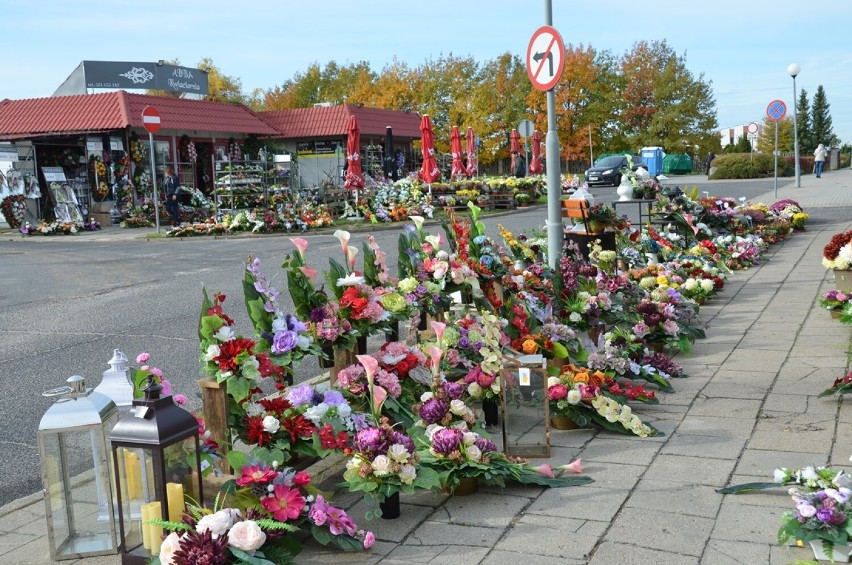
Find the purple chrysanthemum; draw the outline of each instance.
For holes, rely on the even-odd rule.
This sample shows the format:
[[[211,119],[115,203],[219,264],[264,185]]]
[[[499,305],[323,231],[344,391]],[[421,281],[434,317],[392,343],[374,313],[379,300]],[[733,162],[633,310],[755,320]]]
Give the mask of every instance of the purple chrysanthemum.
[[[353,440],[353,444],[356,450],[362,453],[370,460],[374,459],[376,456],[385,454],[389,446],[389,442],[380,428],[372,427],[368,427],[357,432]]]
[[[449,409],[449,405],[445,401],[436,398],[432,398],[423,403],[419,410],[420,417],[428,424],[437,423],[445,416]]]
[[[465,387],[463,384],[456,382],[448,382],[450,381],[442,383],[442,388],[444,393],[451,399],[461,399],[465,391]]]
[[[485,438],[480,436],[474,443],[479,450],[484,454],[490,452],[498,451],[495,444],[489,440]]]
[[[414,443],[409,436],[402,432],[391,429],[388,435],[390,442],[393,444],[398,444],[403,445],[411,454],[416,450]]]
[[[432,451],[437,455],[444,456],[448,456],[455,451],[460,451],[464,436],[461,430],[454,428],[445,428],[439,430],[432,435]]]

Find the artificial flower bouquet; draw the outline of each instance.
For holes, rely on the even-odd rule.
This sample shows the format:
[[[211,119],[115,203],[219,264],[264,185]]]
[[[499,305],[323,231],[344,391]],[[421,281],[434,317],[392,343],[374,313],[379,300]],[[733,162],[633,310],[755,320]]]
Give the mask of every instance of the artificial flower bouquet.
[[[592,423],[614,432],[645,437],[661,434],[650,425],[644,424],[626,403],[627,398],[649,403],[657,403],[654,392],[645,390],[641,385],[634,387],[628,384],[620,385],[600,371],[592,372],[586,369],[566,364],[558,376],[549,377],[547,383],[547,395],[550,401],[552,414],[567,417],[580,426],[586,426]]]
[[[462,427],[444,427],[437,424],[432,424],[426,428],[426,432],[421,441],[421,468],[430,468],[436,471],[443,489],[450,493],[454,492],[463,478],[475,478],[483,484],[504,487],[507,481],[551,487],[573,486],[590,483],[592,479],[584,476],[555,478],[552,468],[548,465],[533,467],[529,466],[522,460],[512,460],[497,449],[496,445],[484,436]]]
[[[841,395],[852,392],[852,371],[850,371],[843,377],[837,378],[831,386],[817,395],[819,398],[836,394]]]
[[[830,311],[835,310],[846,310],[852,296],[840,290],[833,289],[823,293],[819,303],[821,307]]]
[[[402,431],[394,428],[385,417],[381,417],[377,425],[366,427],[355,434],[352,444],[352,456],[347,463],[343,477],[350,491],[363,492],[370,499],[380,503],[393,494],[402,492],[408,494],[418,489],[432,490],[439,487],[438,474],[432,469],[419,466],[420,457],[411,438]],[[368,518],[381,515],[381,509],[367,513]]]
[[[617,326],[604,333],[585,358],[585,365],[593,371],[600,371],[608,375],[637,380],[643,380],[655,385],[661,390],[668,392],[675,391],[669,379],[680,376],[683,368],[674,362],[664,353],[650,353],[646,351],[643,340],[627,330]]]
[[[715,491],[722,494],[739,494],[755,490],[774,488],[790,485],[794,485],[798,490],[809,492],[831,488],[837,489],[852,487],[852,476],[842,470],[837,470],[822,466],[807,466],[803,468],[791,469],[783,467],[776,468],[773,473],[773,482],[757,482],[728,486]]]
[[[852,266],[852,230],[832,236],[830,242],[824,247],[823,254],[822,263],[827,269],[844,270],[849,270]]]
[[[399,239],[398,273],[400,278],[398,289],[405,297],[408,303],[421,311],[421,317],[426,313],[434,315],[447,309],[451,301],[449,294],[444,292],[449,278],[450,267],[449,254],[440,248],[442,240],[440,235],[427,235],[422,228],[424,217],[412,216],[413,224],[406,224]]]
[[[791,489],[792,498],[796,505],[796,510],[783,514],[783,522],[778,532],[778,542],[783,545],[790,539],[813,543],[815,552],[820,548],[828,558],[834,561],[834,549],[838,546],[848,546],[852,532],[852,504],[850,498],[852,491],[846,487],[827,488],[811,492],[804,492],[797,489]]]

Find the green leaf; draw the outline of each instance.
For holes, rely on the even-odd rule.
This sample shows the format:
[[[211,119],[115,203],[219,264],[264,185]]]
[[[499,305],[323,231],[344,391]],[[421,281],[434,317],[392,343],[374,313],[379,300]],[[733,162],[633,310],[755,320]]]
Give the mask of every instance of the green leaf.
[[[264,554],[259,551],[254,554],[256,555],[251,555],[244,551],[231,546],[227,547],[234,556],[241,560],[241,563],[245,563],[249,565],[276,565],[274,562],[259,556]]]
[[[568,357],[569,353],[567,349],[561,343],[557,342],[553,342],[553,352],[555,357],[560,359],[564,359]]]
[[[249,466],[250,462],[247,455],[240,451],[236,450],[232,450],[227,453],[226,457],[229,464],[234,470],[239,471],[245,467]]]
[[[382,286],[379,282],[379,270],[375,263],[376,259],[375,254],[366,241],[362,243],[363,257],[363,275],[366,281],[369,285],[374,287],[378,286]]]
[[[739,494],[751,491],[782,487],[782,484],[775,482],[753,482],[751,483],[745,483],[721,488],[716,490],[717,493],[724,494]]]
[[[420,489],[431,490],[437,490],[441,488],[441,479],[439,473],[430,467],[421,465],[418,469],[416,478],[414,482],[415,486]]]
[[[240,402],[248,397],[250,389],[249,381],[241,376],[232,375],[226,379],[228,393],[235,401]]]
[[[330,266],[329,270],[326,274],[326,278],[333,293],[338,300],[342,295],[345,289],[337,284],[337,280],[341,278],[345,278],[348,274],[346,270],[337,260],[332,257],[329,257],[329,262]]]

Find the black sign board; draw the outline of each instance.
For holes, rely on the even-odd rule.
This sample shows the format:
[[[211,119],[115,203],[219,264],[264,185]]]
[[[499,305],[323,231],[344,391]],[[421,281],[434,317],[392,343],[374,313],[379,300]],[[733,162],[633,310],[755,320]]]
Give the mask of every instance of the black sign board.
[[[172,65],[142,62],[127,62],[83,61],[86,88],[122,89],[156,89],[205,95],[209,93],[208,77],[206,72],[194,68],[180,67]]]

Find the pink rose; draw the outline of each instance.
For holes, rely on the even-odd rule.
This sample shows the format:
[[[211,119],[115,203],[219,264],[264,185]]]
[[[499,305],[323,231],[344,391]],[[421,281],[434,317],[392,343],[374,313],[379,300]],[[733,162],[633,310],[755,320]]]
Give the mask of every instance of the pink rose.
[[[552,386],[548,388],[547,393],[549,399],[554,400],[560,400],[566,398],[568,393],[568,389],[566,385],[560,383]]]

